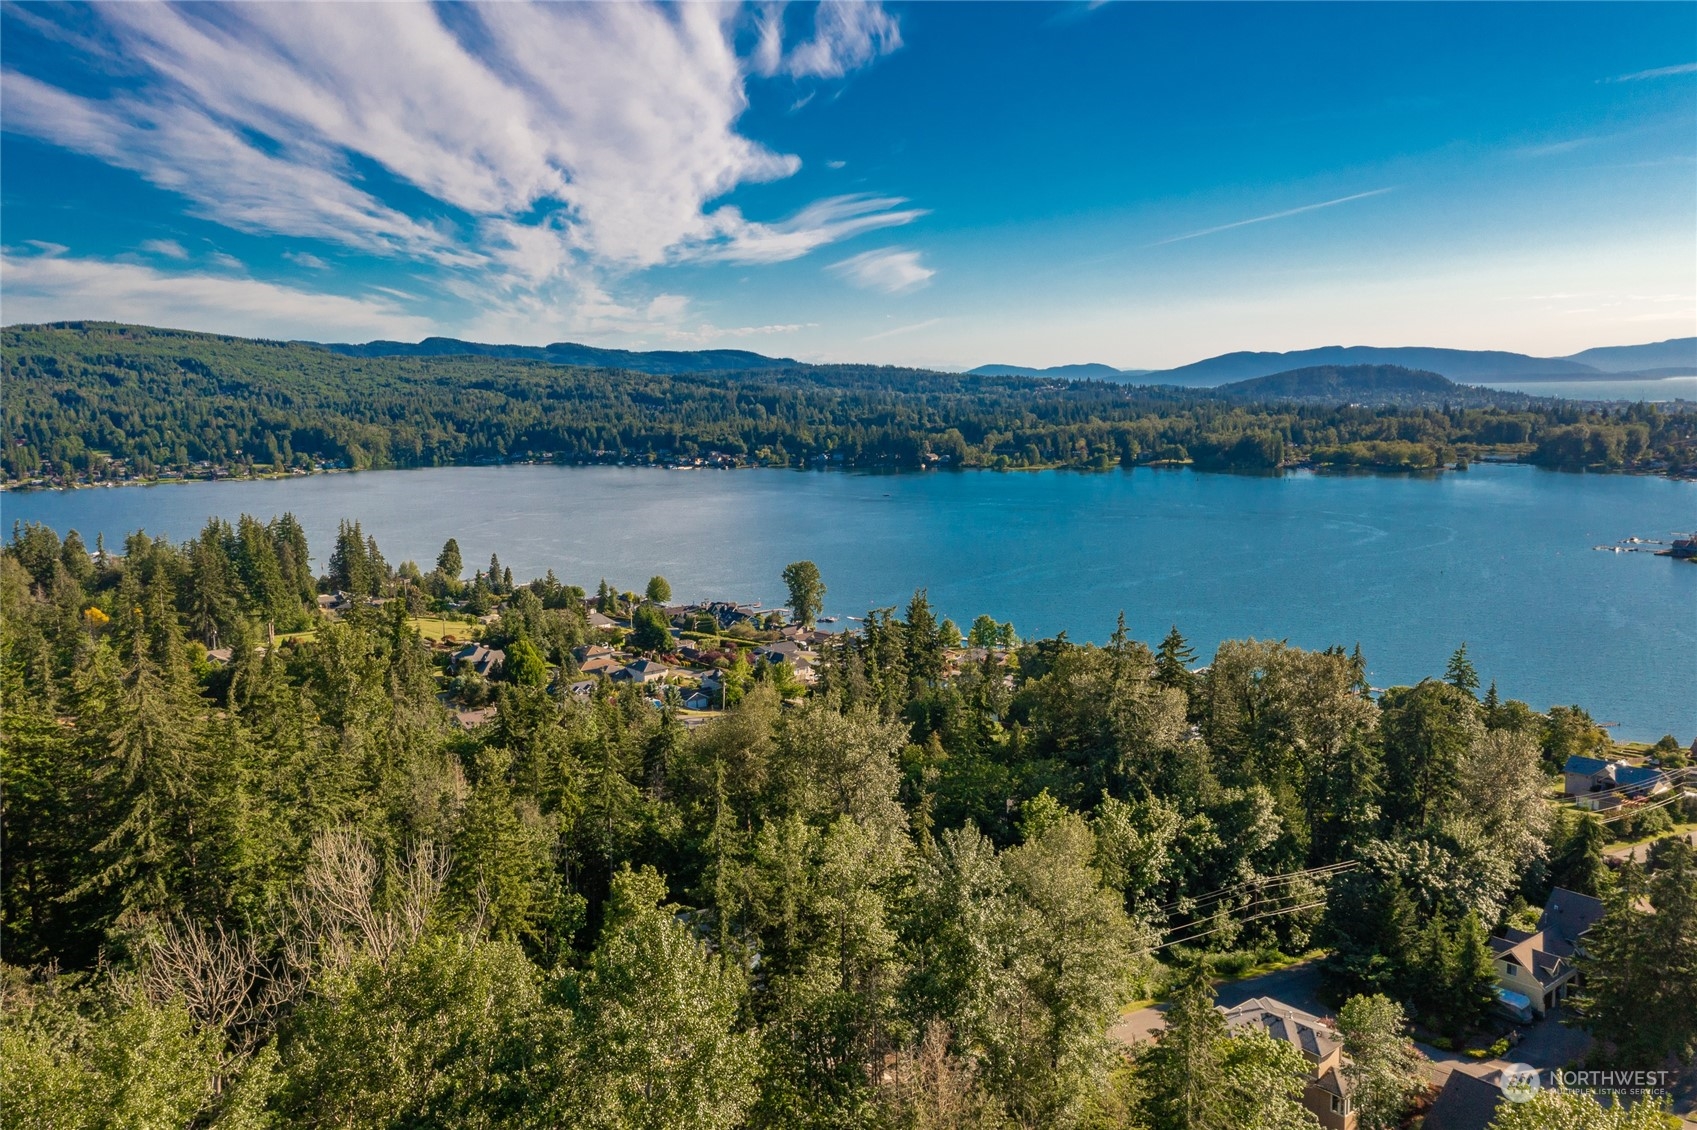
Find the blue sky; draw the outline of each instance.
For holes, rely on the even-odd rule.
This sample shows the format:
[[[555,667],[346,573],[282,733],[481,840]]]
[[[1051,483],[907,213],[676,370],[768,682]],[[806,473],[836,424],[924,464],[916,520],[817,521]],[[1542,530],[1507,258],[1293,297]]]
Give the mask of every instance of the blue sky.
[[[0,296],[5,322],[105,317],[229,333],[336,340],[439,335],[533,343],[568,340],[637,348],[740,347],[791,357],[965,367],[989,361],[1163,367],[1230,350],[1361,344],[1502,348],[1547,355],[1697,333],[1697,4],[891,4],[656,7],[645,4],[272,5],[5,5]]]

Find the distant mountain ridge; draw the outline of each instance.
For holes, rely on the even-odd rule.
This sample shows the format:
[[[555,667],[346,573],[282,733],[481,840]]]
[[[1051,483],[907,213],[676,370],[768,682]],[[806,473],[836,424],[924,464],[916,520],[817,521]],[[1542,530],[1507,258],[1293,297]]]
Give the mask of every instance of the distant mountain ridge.
[[[1146,370],[1123,370],[1099,363],[1058,365],[1044,368],[1013,365],[989,364],[967,370],[967,375],[994,376],[1056,377],[1078,379],[1120,380],[1129,377],[1143,374]]]
[[[1164,370],[1118,370],[1098,364],[1060,366],[1048,369],[992,364],[969,370],[974,374],[1082,376],[1139,383],[1210,387],[1302,369],[1331,366],[1387,365],[1439,374],[1459,383],[1495,380],[1539,381],[1632,379],[1697,374],[1697,336],[1640,345],[1600,347],[1566,357],[1542,358],[1506,351],[1484,351],[1421,347],[1329,346],[1289,352],[1239,351]]]
[[[1697,374],[1697,337],[1684,337],[1648,344],[1592,348],[1569,356],[1565,360],[1583,363],[1606,373],[1638,372],[1647,375]]]
[[[427,357],[472,356],[541,361],[555,364],[610,368],[669,375],[695,372],[740,371],[794,367],[801,363],[789,358],[775,358],[744,350],[639,351],[593,347],[564,341],[543,346],[487,344],[443,337],[429,337],[417,343],[379,340],[361,344],[304,342],[339,354],[358,357]]]

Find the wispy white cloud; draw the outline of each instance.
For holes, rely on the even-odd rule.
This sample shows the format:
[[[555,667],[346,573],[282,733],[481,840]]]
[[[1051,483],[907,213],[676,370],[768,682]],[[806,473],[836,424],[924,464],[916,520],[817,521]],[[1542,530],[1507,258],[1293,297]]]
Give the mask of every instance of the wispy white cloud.
[[[308,252],[298,251],[287,251],[282,254],[284,258],[310,270],[321,271],[330,270],[330,264],[321,258]]]
[[[307,291],[258,280],[197,272],[167,272],[142,264],[67,257],[57,254],[20,254],[0,248],[0,273],[5,279],[7,322],[40,322],[79,319],[99,319],[188,328],[203,328],[211,316],[223,332],[270,338],[381,337],[421,337],[432,331],[428,320],[409,315],[394,303]]]
[[[925,329],[941,323],[943,318],[932,318],[923,321],[901,326],[862,338],[861,342],[872,342],[903,335]]]
[[[800,158],[772,150],[739,132],[751,73],[837,79],[901,46],[899,24],[877,3],[825,3],[812,10],[811,37],[786,45],[781,7],[759,9],[757,43],[746,57],[736,50],[745,10],[713,5],[508,3],[447,8],[418,4],[107,5],[95,8],[86,28],[67,29],[88,69],[74,83],[9,68],[3,78],[3,127],[122,167],[187,199],[192,214],[244,232],[315,239],[364,253],[409,259],[438,269],[496,304],[584,291],[582,307],[596,308],[595,280],[683,260],[773,263],[873,229],[908,223],[923,213],[888,195],[817,200],[784,219],[755,218],[721,201],[739,186],[788,178],[800,168]],[[292,252],[294,261],[313,268],[322,260]],[[395,204],[424,195],[425,206]]]
[[[919,252],[903,249],[882,249],[862,253],[832,264],[829,269],[853,285],[861,288],[878,290],[888,293],[898,293],[916,288],[928,282],[935,274],[934,270],[922,264]]]
[[[838,78],[902,47],[898,22],[879,5],[858,0],[825,0],[814,7],[813,38],[783,53],[775,29],[781,27],[782,5],[770,5],[762,12],[756,61],[764,74],[784,73],[792,77]]]
[[[846,167],[847,162],[843,160],[830,160],[826,162],[827,167],[833,170],[839,170]]]
[[[1387,187],[1232,222],[1155,241],[1149,246],[1160,246],[1210,235],[1247,226],[1290,217],[1355,201],[1378,196],[1391,192],[1392,188]]]
[[[1592,144],[1599,139],[1591,137],[1578,137],[1519,148],[1513,151],[1516,157],[1535,159],[1566,154]]]
[[[1597,81],[1611,83],[1632,82],[1697,73],[1697,62],[1692,62],[1656,68],[1617,76]]]
[[[188,259],[188,253],[181,244],[174,240],[164,239],[149,239],[140,244],[140,250],[150,254],[178,260]]]
[[[821,246],[874,230],[910,223],[926,214],[925,210],[901,207],[908,202],[901,198],[851,194],[818,200],[783,222],[761,224],[745,222],[735,208],[728,207],[715,214],[723,239],[690,251],[690,256],[745,264],[779,262],[798,258]]]

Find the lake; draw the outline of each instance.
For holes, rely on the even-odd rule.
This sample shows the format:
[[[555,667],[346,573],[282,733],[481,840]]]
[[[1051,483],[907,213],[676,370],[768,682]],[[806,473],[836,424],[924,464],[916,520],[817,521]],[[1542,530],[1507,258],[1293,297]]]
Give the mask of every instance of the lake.
[[[297,514],[323,567],[339,518],[358,518],[393,564],[410,558],[429,568],[447,537],[459,539],[469,573],[495,552],[523,580],[547,571],[593,591],[601,577],[638,591],[655,572],[668,577],[677,599],[726,598],[783,604],[782,566],[798,558],[817,561],[828,587],[827,614],[846,616],[904,602],[918,586],[963,627],[979,612],[1013,622],[1020,633],[1105,641],[1121,609],[1134,636],[1153,643],[1176,623],[1205,658],[1222,638],[1284,638],[1305,648],[1362,644],[1375,686],[1387,686],[1442,672],[1449,653],[1464,640],[1483,678],[1538,708],[1580,702],[1624,739],[1652,740],[1669,731],[1688,743],[1697,729],[1697,567],[1641,553],[1599,553],[1591,547],[1633,536],[1660,539],[1697,527],[1697,484],[1646,477],[1562,474],[1521,466],[1475,465],[1471,470],[1434,477],[1298,473],[1260,478],[1151,468],[1095,474],[970,472],[887,475],[771,470],[681,472],[641,468],[522,466],[335,474],[287,480],[3,494],[4,521],[39,521],[117,546],[136,527],[180,541],[192,537],[210,516]]]
[[[1697,402],[1697,375],[1652,379],[1551,381],[1478,381],[1488,388],[1520,392],[1539,397],[1555,397],[1584,400],[1601,400],[1666,402],[1678,399]]]

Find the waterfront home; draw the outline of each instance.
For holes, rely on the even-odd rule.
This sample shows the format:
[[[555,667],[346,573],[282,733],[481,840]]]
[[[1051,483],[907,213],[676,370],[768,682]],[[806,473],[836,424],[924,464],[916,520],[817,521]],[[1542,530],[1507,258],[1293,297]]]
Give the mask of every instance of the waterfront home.
[[[707,691],[698,689],[692,692],[684,698],[683,704],[686,709],[698,711],[704,711],[712,709],[716,703],[715,697]]]
[[[594,678],[576,680],[567,686],[567,692],[574,697],[587,700],[592,697],[599,681]]]
[[[1564,793],[1582,807],[1595,811],[1616,808],[1628,799],[1640,799],[1665,791],[1671,787],[1667,776],[1661,769],[1630,764],[1624,761],[1572,755],[1563,765]]]
[[[593,630],[601,631],[616,630],[619,626],[615,621],[598,611],[591,610],[588,614],[587,619],[589,627]]]
[[[1291,1044],[1310,1065],[1303,1096],[1303,1104],[1327,1130],[1355,1130],[1358,1118],[1350,1102],[1350,1087],[1343,1073],[1342,1041],[1330,1023],[1275,999],[1265,997],[1252,999],[1230,1009],[1223,1009],[1228,1026],[1234,1029],[1257,1027],[1276,1040]]]
[[[1506,928],[1503,935],[1490,939],[1498,978],[1498,1010],[1523,1023],[1545,1014],[1568,996],[1578,971],[1573,958],[1583,949],[1583,936],[1603,915],[1606,909],[1600,899],[1556,887],[1550,894],[1534,932]]]

